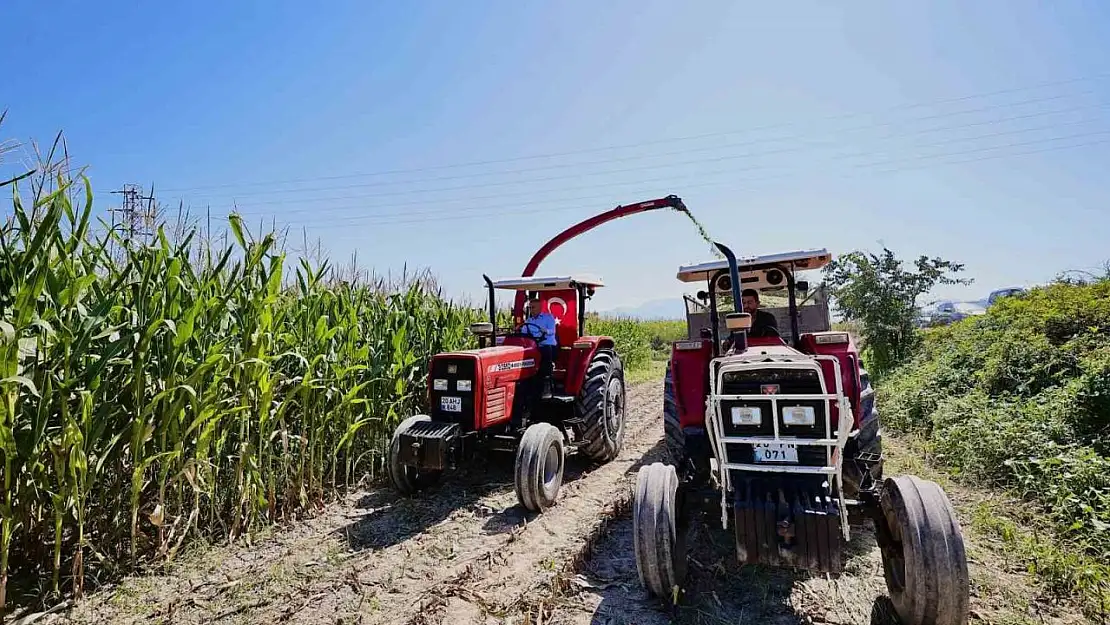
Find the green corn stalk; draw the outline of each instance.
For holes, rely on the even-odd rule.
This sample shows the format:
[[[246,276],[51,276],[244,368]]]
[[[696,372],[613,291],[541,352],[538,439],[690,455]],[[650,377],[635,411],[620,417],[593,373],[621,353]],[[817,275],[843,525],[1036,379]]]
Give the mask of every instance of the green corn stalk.
[[[286,283],[286,260],[273,233],[248,234],[237,216],[229,220],[233,246],[216,247],[188,232],[172,242],[161,227],[150,242],[93,232],[91,185],[83,179],[84,200],[70,202],[79,186],[59,179],[54,192],[39,194],[25,207],[14,184],[11,219],[0,225],[0,478],[0,606],[4,606],[10,562],[19,570],[52,569],[52,592],[82,594],[89,565],[121,571],[129,566],[169,559],[191,538],[226,539],[250,534],[261,525],[303,514],[380,469],[385,445],[398,419],[422,407],[425,364],[434,352],[470,345],[466,327],[484,313],[449,303],[421,278],[398,285],[338,281],[329,263],[298,262]]]

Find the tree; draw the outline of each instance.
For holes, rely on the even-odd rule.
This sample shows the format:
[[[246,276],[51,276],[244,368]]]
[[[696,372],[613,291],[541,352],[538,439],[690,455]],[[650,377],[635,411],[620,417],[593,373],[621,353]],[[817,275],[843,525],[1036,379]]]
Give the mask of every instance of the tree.
[[[930,258],[923,255],[914,261],[915,270],[907,270],[891,250],[884,248],[880,255],[858,251],[842,256],[828,265],[825,270],[828,287],[837,308],[846,320],[857,323],[861,328],[869,369],[875,375],[882,375],[906,360],[917,346],[920,339],[915,327],[916,303],[918,297],[928,292],[936,285],[971,284],[971,279],[953,277],[964,269],[964,265],[937,258]]]

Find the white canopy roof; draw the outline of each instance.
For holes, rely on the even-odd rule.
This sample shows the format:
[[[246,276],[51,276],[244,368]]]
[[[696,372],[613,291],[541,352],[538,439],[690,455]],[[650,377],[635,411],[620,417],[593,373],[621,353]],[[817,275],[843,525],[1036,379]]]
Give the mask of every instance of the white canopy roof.
[[[827,265],[832,259],[831,255],[825,248],[818,249],[794,251],[768,255],[737,258],[738,268],[742,271],[750,270],[773,265],[792,265],[796,269],[802,270],[819,269]],[[727,260],[720,259],[698,264],[680,267],[677,276],[680,281],[685,282],[705,281],[718,271],[728,268]]]
[[[605,286],[598,277],[583,274],[572,276],[536,277],[526,277],[501,279],[493,282],[493,286],[498,289],[539,291],[567,289],[579,285],[591,286],[596,288]]]

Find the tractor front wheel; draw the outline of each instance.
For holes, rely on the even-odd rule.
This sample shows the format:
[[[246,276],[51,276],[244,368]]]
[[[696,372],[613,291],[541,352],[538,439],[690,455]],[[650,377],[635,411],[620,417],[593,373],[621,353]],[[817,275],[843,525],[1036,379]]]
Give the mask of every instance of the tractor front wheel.
[[[907,625],[966,625],[969,615],[969,575],[965,549],[961,531],[948,498],[937,483],[910,476],[901,476],[884,480],[881,503],[883,527],[879,527],[884,574],[892,602],[901,621]]]
[[[517,451],[515,465],[515,488],[519,502],[526,509],[533,512],[542,512],[554,504],[563,479],[565,456],[564,436],[557,428],[548,423],[535,423],[527,428],[521,440]]]
[[[386,465],[389,476],[396,489],[403,494],[408,495],[432,485],[441,477],[442,471],[434,470],[420,471],[414,467],[403,464],[400,460],[400,438],[403,433],[417,423],[431,421],[431,417],[424,415],[417,415],[406,418],[398,425],[392,437],[389,449],[389,456]]]
[[[623,446],[626,398],[623,366],[617,354],[610,350],[605,349],[597,351],[587,367],[585,380],[576,403],[576,415],[581,421],[582,441],[579,448],[584,455],[592,461],[601,463],[608,462],[615,458]]]
[[[677,603],[680,589],[686,573],[686,549],[687,521],[677,475],[674,466],[657,463],[642,467],[639,471],[633,503],[633,541],[638,573],[641,583],[648,591],[668,604]]]

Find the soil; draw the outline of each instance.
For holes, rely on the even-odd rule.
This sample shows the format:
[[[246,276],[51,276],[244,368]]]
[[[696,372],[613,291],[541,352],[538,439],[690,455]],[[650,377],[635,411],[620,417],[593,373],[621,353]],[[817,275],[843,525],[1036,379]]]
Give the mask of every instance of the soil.
[[[737,564],[731,535],[701,520],[694,522],[687,602],[677,612],[666,612],[640,589],[632,549],[629,503],[638,467],[662,459],[661,381],[638,384],[629,389],[625,444],[617,460],[595,467],[572,454],[557,504],[542,515],[525,513],[517,504],[512,481],[512,455],[497,455],[448,477],[436,487],[411,497],[400,497],[387,487],[350,495],[311,520],[247,544],[196,548],[160,575],[129,578],[85,598],[68,611],[43,616],[35,623],[246,623],[400,623],[411,625],[525,623],[530,624],[644,625],[670,623],[722,624],[897,623],[886,598],[879,555],[870,527],[854,527],[844,576],[831,578]],[[969,533],[970,521],[961,513],[973,504],[974,491],[949,492],[961,516],[972,564],[972,623],[1085,623],[1077,611],[1050,602],[1018,565],[1008,562],[998,545]],[[887,466],[898,466],[897,455],[908,453],[893,444]]]

